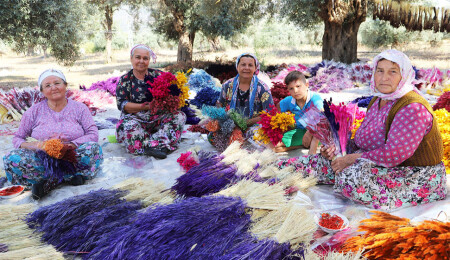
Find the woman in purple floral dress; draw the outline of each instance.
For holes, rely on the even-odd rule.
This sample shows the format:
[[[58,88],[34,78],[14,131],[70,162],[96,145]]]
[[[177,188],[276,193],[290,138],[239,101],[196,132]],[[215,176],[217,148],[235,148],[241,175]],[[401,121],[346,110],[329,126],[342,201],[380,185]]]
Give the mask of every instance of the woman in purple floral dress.
[[[98,143],[98,129],[87,106],[85,104],[66,98],[67,80],[61,71],[53,69],[47,69],[38,77],[38,84],[45,99],[31,106],[23,115],[19,128],[15,134],[13,140],[14,149],[3,157],[4,167],[7,179],[13,184],[23,185],[32,190],[32,199],[40,199],[64,181],[73,185],[83,185],[86,180],[92,179],[100,172],[103,159],[102,149]],[[49,169],[49,163],[39,155],[39,150],[44,150],[43,142],[55,138],[61,139],[69,146],[75,149],[77,161],[74,165],[77,172],[72,173],[59,164],[58,170],[65,173],[63,179],[56,178]]]
[[[156,62],[156,56],[150,48],[141,44],[132,48],[131,53],[131,63],[134,68],[120,78],[116,91],[116,95],[118,108],[122,113],[119,121],[116,127],[116,135],[118,142],[125,144],[127,151],[132,154],[139,155],[147,155],[162,159],[166,158],[167,154],[176,149],[181,139],[181,134],[186,120],[186,116],[183,112],[151,114],[148,102],[152,101],[152,95],[148,89],[155,78],[160,75],[161,71],[148,68],[151,57]]]
[[[446,182],[446,171],[442,161],[443,155],[443,145],[441,136],[431,108],[427,101],[421,96],[412,84],[415,74],[408,56],[399,51],[393,50],[386,50],[374,58],[374,70],[370,87],[374,97],[369,105],[366,116],[355,136],[354,141],[351,145],[355,147],[355,152],[333,160],[335,147],[323,147],[320,154],[309,156],[303,156],[280,161],[279,168],[294,166],[297,171],[301,171],[305,175],[315,175],[321,184],[334,184],[334,190],[355,201],[376,209],[392,210],[397,208],[417,205],[445,199],[447,193]]]

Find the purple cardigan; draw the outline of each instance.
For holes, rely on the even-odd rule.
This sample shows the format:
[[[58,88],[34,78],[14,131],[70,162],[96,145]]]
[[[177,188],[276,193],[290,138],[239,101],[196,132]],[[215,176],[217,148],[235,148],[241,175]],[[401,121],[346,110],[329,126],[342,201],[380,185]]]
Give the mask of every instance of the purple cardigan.
[[[73,143],[78,146],[88,141],[98,142],[98,129],[87,106],[85,104],[69,99],[67,104],[61,112],[56,112],[49,108],[46,99],[30,107],[24,114],[21,120],[19,128],[13,139],[13,144],[15,148],[19,148],[22,143],[26,141],[25,139],[30,136],[38,140],[43,141],[53,138],[63,138]]]

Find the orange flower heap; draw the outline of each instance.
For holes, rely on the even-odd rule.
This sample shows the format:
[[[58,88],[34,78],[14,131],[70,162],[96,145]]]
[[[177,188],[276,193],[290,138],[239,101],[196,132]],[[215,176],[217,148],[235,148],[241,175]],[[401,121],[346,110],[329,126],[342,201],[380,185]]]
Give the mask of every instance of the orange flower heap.
[[[245,141],[243,135],[242,130],[237,127],[235,127],[232,132],[230,138],[228,145],[229,145],[235,141],[237,141],[242,144]]]
[[[208,122],[205,127],[208,131],[213,132],[214,132],[218,131],[220,126],[219,127],[219,123],[218,120],[212,120]]]
[[[64,155],[62,152],[64,145],[60,139],[51,139],[44,142],[44,151],[50,156],[59,159],[61,159]]]
[[[343,247],[343,251],[351,251],[356,252],[362,249],[365,257],[373,259],[449,259],[448,251],[450,247],[450,222],[430,221],[424,221],[415,225],[411,224],[409,219],[397,217],[390,214],[378,211],[372,211],[374,214],[371,219],[366,219],[361,222],[358,231],[365,231],[364,235],[353,237],[346,241]]]

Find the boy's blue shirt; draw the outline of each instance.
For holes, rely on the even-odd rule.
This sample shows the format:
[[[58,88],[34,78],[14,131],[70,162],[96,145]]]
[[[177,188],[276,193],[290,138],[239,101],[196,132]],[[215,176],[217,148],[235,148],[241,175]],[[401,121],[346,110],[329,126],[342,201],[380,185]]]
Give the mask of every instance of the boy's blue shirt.
[[[291,96],[289,96],[280,101],[280,106],[281,112],[285,112],[289,111],[293,113],[295,115],[296,127],[298,129],[304,129],[303,125],[300,124],[299,119],[304,115],[305,111],[313,105],[317,107],[319,110],[323,110],[323,100],[320,96],[320,95],[314,92],[310,91],[308,91],[307,101],[306,102],[303,108],[300,108],[297,104],[296,100]]]

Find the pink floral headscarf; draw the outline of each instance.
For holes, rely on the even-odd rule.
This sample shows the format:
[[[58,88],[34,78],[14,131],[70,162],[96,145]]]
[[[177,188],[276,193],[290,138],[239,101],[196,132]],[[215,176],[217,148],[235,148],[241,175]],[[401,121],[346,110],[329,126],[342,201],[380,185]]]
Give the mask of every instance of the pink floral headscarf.
[[[403,53],[399,51],[394,49],[390,49],[382,52],[374,58],[373,63],[373,73],[371,78],[370,85],[371,94],[375,96],[379,97],[384,100],[394,100],[399,98],[403,96],[409,92],[413,90],[420,94],[421,94],[417,89],[412,83],[415,78],[415,72],[413,69],[410,59]],[[396,90],[392,93],[388,94],[381,93],[376,89],[375,84],[374,77],[377,67],[378,62],[383,58],[390,61],[396,63],[400,67],[400,71],[402,78],[398,85]]]

